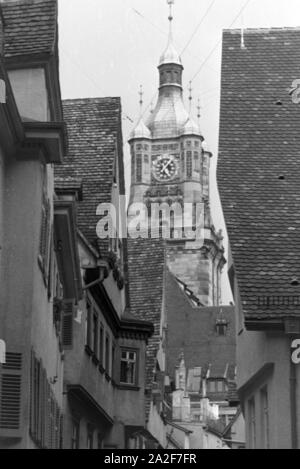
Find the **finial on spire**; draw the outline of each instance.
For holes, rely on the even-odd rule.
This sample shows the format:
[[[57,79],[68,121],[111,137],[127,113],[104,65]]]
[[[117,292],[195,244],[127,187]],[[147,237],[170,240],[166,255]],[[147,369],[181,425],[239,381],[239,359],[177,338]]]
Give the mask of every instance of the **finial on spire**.
[[[192,98],[193,100],[192,91],[193,91],[192,87],[192,83],[190,80],[189,85],[189,89],[188,87],[189,93],[189,109],[191,115],[192,107]]]
[[[167,0],[167,4],[168,2],[170,12],[169,13],[169,18],[170,24],[173,20],[173,6],[175,2],[175,0]]]
[[[143,104],[143,96],[144,94],[143,89],[143,85],[140,85],[140,89],[139,93],[140,99],[139,103],[140,105],[140,113],[142,116]]]
[[[173,6],[175,2],[175,0],[167,0],[167,2],[169,6],[169,18],[168,16],[169,22],[169,40],[171,43],[172,39],[172,31],[173,13]]]
[[[197,117],[199,122],[200,122],[201,114],[201,109],[200,98],[198,99],[197,112]]]

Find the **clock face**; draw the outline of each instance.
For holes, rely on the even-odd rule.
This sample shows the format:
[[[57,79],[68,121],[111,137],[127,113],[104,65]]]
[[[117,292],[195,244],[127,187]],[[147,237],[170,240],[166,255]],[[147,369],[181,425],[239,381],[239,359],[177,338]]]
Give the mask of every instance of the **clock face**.
[[[177,176],[178,170],[178,166],[174,156],[164,155],[159,157],[153,162],[153,174],[156,179],[161,182],[168,182],[172,180]]]

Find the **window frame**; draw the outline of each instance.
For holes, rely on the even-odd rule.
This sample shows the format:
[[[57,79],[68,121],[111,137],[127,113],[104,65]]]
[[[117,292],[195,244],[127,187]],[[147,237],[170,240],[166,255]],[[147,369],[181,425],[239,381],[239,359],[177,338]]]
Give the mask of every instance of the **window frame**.
[[[93,450],[94,448],[94,439],[95,429],[91,424],[87,424],[87,449],[89,450]],[[91,443],[91,447],[89,447],[89,443]]]
[[[110,363],[110,347],[111,339],[109,335],[109,334],[106,333],[105,338],[105,362],[104,366],[106,375],[109,377],[111,376]]]
[[[71,449],[80,449],[80,419],[77,419],[73,417],[72,422],[72,426],[71,445]],[[76,429],[76,440],[74,437],[74,429]],[[75,443],[75,448],[74,446]]]
[[[248,422],[249,442],[249,449],[256,449],[256,407],[255,396],[252,396],[248,401]]]
[[[138,385],[139,379],[139,371],[138,367],[139,363],[139,353],[138,349],[134,349],[129,347],[121,347],[120,350],[120,377],[119,381],[121,386],[132,387],[130,388],[139,386]],[[132,383],[128,382],[123,382],[122,379],[122,364],[125,360],[122,359],[122,355],[124,352],[128,354],[133,353],[135,354],[135,362],[134,360],[135,365],[134,374],[134,378]],[[126,362],[128,363],[127,359]]]
[[[260,391],[260,395],[261,415],[261,427],[262,433],[263,449],[270,449],[270,416],[269,409],[270,411],[269,400],[269,396],[268,387],[267,385],[263,387],[262,387]]]

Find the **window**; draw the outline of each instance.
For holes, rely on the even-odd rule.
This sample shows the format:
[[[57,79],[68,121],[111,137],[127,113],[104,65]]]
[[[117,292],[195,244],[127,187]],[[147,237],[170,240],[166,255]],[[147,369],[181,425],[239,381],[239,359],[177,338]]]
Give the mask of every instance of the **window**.
[[[103,449],[103,438],[102,434],[98,433],[97,440],[97,442],[98,450]]]
[[[255,401],[253,397],[248,403],[248,419],[249,439],[249,449],[256,449],[256,426],[255,405]]]
[[[132,157],[132,161],[131,165],[132,169],[131,174],[133,180],[134,180],[135,174],[135,156],[133,152]]]
[[[185,170],[185,157],[184,152],[182,152],[181,157],[181,168],[182,176],[184,176]]]
[[[112,349],[112,354],[111,367],[111,371],[113,378],[115,374],[115,372],[114,374],[115,362],[115,351],[116,349],[115,344],[113,344]]]
[[[222,381],[218,381],[217,384],[217,392],[223,393],[221,392],[223,392],[225,387],[224,386],[224,382]]]
[[[208,382],[208,392],[213,393],[217,392],[216,391],[216,382],[211,380],[209,381]]]
[[[87,428],[87,449],[93,449],[94,431],[93,427],[90,425],[88,425]]]
[[[92,308],[90,303],[88,301],[87,303],[87,307],[86,326],[86,344],[91,350],[92,346],[92,342],[91,338],[92,332]]]
[[[228,324],[226,320],[219,319],[216,323],[216,331],[219,336],[226,336],[227,332]]]
[[[107,374],[109,375],[110,373],[110,343],[109,336],[106,336],[105,345],[105,369]]]
[[[93,351],[96,357],[98,358],[98,317],[96,313],[94,311],[93,314]]]
[[[41,221],[40,234],[39,259],[39,264],[43,274],[46,285],[48,280],[47,276],[48,276],[49,259],[50,251],[51,229],[51,208],[50,201],[46,199],[44,194],[43,200]]]
[[[102,324],[100,326],[99,343],[99,356],[100,364],[103,368],[104,364],[104,356],[103,352],[104,342],[103,344],[104,338],[104,328]]]
[[[121,367],[120,380],[121,384],[136,385],[137,383],[137,377],[136,373],[137,365],[137,353],[133,351],[123,350],[121,353]]]
[[[188,151],[187,154],[187,177],[190,178],[192,177],[192,152]]]
[[[200,173],[200,161],[199,154],[198,152],[194,152],[195,166],[195,171],[199,173]]]
[[[146,155],[144,157],[145,174],[146,175],[150,175],[150,170],[149,157],[150,156]]]
[[[71,449],[79,449],[80,447],[80,421],[74,419],[73,421],[72,434],[71,445]]]
[[[136,167],[137,165],[136,172],[136,182],[138,183],[142,182],[142,158],[141,154],[138,154],[137,156]]]
[[[38,360],[32,349],[31,356],[30,379],[30,434],[32,439],[40,449],[59,449],[61,442],[61,421],[62,415],[51,386],[47,378],[46,370],[43,365],[42,360]],[[12,389],[11,381],[8,385],[15,400],[14,406],[19,406],[17,391],[19,388],[19,382],[15,384],[16,390]],[[5,405],[3,399],[2,406],[10,412],[10,419],[15,423],[15,417],[13,413],[12,403]],[[10,378],[10,375],[5,375]],[[3,386],[3,378],[2,383]]]
[[[270,447],[270,441],[269,434],[270,430],[269,421],[269,409],[268,394],[268,390],[269,389],[265,388],[261,391],[261,408],[262,438],[263,448],[265,449],[269,449]]]

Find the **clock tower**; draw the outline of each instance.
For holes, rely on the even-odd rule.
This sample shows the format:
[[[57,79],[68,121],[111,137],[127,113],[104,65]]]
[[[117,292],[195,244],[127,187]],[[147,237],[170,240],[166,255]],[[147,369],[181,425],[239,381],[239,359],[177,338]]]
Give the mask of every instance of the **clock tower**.
[[[173,20],[172,9],[174,0],[167,0],[170,7],[168,44],[159,61],[159,93],[156,105],[146,120],[144,120],[142,110],[142,91],[141,95],[141,113],[137,124],[131,133],[129,141],[131,154],[131,185],[129,213],[131,204],[142,203],[149,208],[155,204],[167,204],[171,207],[178,203],[182,208],[187,204],[200,205],[203,209],[203,215],[200,222],[204,240],[192,239],[185,235],[180,238],[171,238],[166,241],[166,256],[168,267],[184,288],[204,306],[219,306],[221,297],[221,271],[225,263],[221,232],[217,233],[212,223],[210,208],[210,160],[213,156],[208,149],[199,126],[185,107],[183,97],[182,77],[184,68],[180,57],[173,44],[172,24]]]

